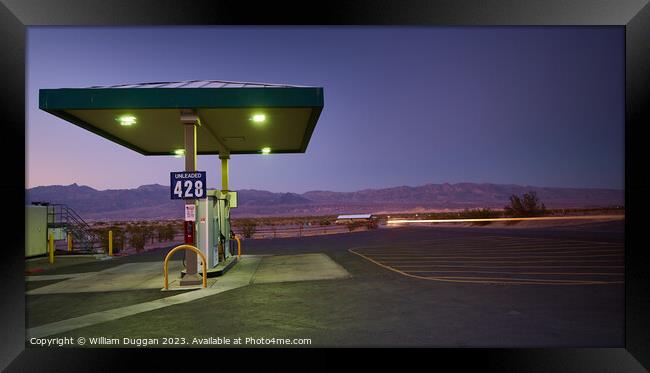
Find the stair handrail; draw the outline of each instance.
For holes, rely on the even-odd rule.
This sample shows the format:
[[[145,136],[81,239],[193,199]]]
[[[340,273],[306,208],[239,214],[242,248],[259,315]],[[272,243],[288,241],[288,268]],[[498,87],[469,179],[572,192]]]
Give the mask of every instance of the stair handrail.
[[[84,228],[91,229],[91,228],[85,220],[78,215],[78,213],[66,205],[66,210],[68,217],[70,217],[76,222],[80,225],[82,225]]]
[[[74,210],[68,206],[63,204],[60,204],[62,220],[65,215],[65,223],[67,228],[75,235],[86,241],[90,250],[95,249],[95,244],[101,241],[100,237],[95,233],[87,222]]]
[[[47,225],[64,225],[68,231],[77,239],[79,243],[83,245],[90,251],[97,249],[96,245],[99,243],[101,249],[101,238],[91,227],[76,211],[65,204],[55,203],[47,204]]]

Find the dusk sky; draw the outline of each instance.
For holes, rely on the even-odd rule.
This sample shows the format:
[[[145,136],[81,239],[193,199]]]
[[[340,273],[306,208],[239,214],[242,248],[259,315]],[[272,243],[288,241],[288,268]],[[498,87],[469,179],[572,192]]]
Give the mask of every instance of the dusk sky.
[[[45,88],[72,88],[114,84],[190,80],[228,80],[318,86],[324,88],[324,108],[305,154],[267,155],[233,155],[230,162],[230,188],[302,193],[311,190],[350,191],[408,185],[468,182],[567,187],[624,188],[624,27],[149,27],[117,28],[29,27],[27,35],[27,116],[26,163],[27,187],[75,183],[101,189],[133,188],[145,184],[169,184],[169,172],[183,170],[183,160],[168,156],[146,157],[38,109],[38,90]],[[219,188],[218,156],[199,156],[198,169],[207,171],[209,188]]]

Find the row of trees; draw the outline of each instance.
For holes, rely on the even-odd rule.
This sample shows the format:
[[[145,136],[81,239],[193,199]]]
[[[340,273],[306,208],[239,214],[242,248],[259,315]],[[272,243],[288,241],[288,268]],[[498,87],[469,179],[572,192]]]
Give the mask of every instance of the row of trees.
[[[147,242],[154,243],[157,238],[157,242],[171,241],[179,230],[173,223],[163,225],[129,224],[125,227],[114,225],[94,229],[95,233],[99,236],[104,247],[108,247],[108,231],[113,230],[113,249],[115,253],[124,249],[126,244],[140,252],[144,249]],[[527,217],[540,216],[546,214],[546,207],[539,199],[533,190],[520,196],[510,195],[509,204],[504,207],[505,215],[511,217]],[[501,216],[500,212],[488,209],[467,209],[457,215],[463,218],[492,218]],[[244,238],[251,238],[257,230],[258,224],[255,219],[242,219],[235,222]],[[356,221],[345,224],[349,232],[362,227],[369,229],[375,229],[379,226],[376,220],[371,220],[367,222]],[[322,218],[313,221],[301,220],[297,223],[301,230],[304,225],[319,224],[326,232],[326,227],[332,225],[331,219]],[[269,225],[275,228],[275,224],[269,223]]]
[[[256,219],[240,219],[234,224],[244,238],[251,238],[257,231],[257,229],[260,224]],[[299,236],[302,236],[302,231],[305,225],[313,225],[318,224],[318,226],[323,227],[323,233],[327,233],[327,227],[333,224],[332,219],[324,218],[312,221],[302,220],[294,221],[292,225],[297,225],[299,230]],[[346,226],[350,232],[361,227],[365,227],[368,229],[378,229],[378,223],[376,219],[374,219],[367,222],[361,221],[355,221],[347,223]],[[273,232],[275,237],[276,231],[276,227],[279,225],[290,225],[288,224],[276,224],[269,222],[262,221],[264,226],[269,226]]]
[[[126,246],[135,248],[137,252],[141,252],[144,248],[147,242],[151,243],[169,241],[173,240],[175,235],[178,230],[173,224],[169,223],[165,225],[150,226],[146,224],[142,225],[138,225],[130,224],[125,227],[113,225],[107,227],[97,228],[93,230],[100,238],[103,247],[108,248],[108,232],[113,231],[113,251],[116,253],[125,249]]]

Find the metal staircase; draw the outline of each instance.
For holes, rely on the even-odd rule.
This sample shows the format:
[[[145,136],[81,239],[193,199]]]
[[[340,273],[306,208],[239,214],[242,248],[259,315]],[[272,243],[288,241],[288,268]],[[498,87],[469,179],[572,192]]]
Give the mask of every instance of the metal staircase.
[[[95,253],[102,253],[105,251],[102,245],[101,239],[83,219],[71,208],[63,204],[53,204],[38,202],[32,203],[47,206],[47,224],[48,230],[55,230],[59,229],[67,235],[69,233],[72,237],[74,252]]]

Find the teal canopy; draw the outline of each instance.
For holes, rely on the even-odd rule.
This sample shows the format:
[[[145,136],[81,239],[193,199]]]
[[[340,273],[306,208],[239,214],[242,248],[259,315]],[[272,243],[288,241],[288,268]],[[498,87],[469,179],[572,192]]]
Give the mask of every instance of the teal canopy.
[[[197,154],[218,154],[220,149],[227,148],[230,154],[260,154],[264,148],[266,153],[304,153],[306,149],[323,107],[323,88],[260,83],[253,83],[208,80],[204,81],[163,82],[80,88],[40,89],[39,108],[78,126],[145,155],[176,155],[175,151],[184,147],[184,134],[179,112],[183,109],[192,109],[198,114],[201,124],[197,129]]]

